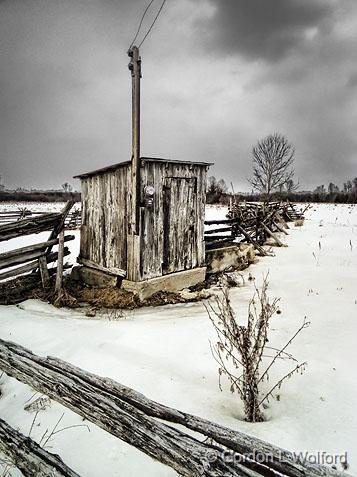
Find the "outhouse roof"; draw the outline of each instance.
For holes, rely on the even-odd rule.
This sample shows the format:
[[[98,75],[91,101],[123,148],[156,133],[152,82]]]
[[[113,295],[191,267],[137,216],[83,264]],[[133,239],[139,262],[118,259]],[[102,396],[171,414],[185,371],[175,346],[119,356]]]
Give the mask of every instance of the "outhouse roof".
[[[84,179],[90,177],[97,175],[114,171],[119,168],[127,166],[131,164],[131,160],[122,162],[107,166],[103,168],[92,171],[74,176],[74,178]],[[184,164],[191,165],[189,164],[195,165],[208,167],[214,164],[210,162],[187,161],[181,160],[176,160],[161,158],[141,157],[140,160],[146,162],[169,163]]]

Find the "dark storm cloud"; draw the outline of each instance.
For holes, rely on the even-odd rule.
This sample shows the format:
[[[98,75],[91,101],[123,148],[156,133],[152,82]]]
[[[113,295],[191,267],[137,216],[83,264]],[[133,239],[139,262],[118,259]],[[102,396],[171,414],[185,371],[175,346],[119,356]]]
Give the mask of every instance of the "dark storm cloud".
[[[8,186],[21,185],[43,187],[57,187],[77,172],[95,165],[100,161],[118,162],[121,151],[129,150],[129,140],[123,140],[129,127],[129,100],[123,109],[121,94],[127,94],[130,86],[126,50],[131,40],[138,15],[142,10],[143,1],[104,0],[100,2],[92,0],[64,0],[60,2],[49,0],[4,0],[0,6],[0,173]],[[122,118],[128,118],[127,125],[121,127]],[[118,131],[122,130],[122,138],[117,139]]]
[[[210,48],[217,50],[224,54],[240,54],[249,59],[277,60],[283,57],[291,50],[298,47],[305,42],[307,30],[315,28],[320,29],[331,15],[333,11],[328,1],[324,0],[208,0],[215,10],[211,17],[199,22],[202,33],[209,41]]]
[[[142,151],[143,155],[190,160],[206,160],[217,164],[210,172],[233,182],[236,190],[247,190],[246,178],[251,174],[251,149],[258,139],[276,130],[286,135],[296,148],[296,171],[303,188],[332,181],[340,183],[355,175],[357,142],[354,129],[357,115],[356,60],[357,2],[353,0],[177,0],[167,2],[158,22],[141,49],[143,64],[142,99]],[[0,172],[8,186],[58,187],[76,174],[130,158],[131,150],[130,77],[126,52],[148,0],[0,0]],[[143,31],[147,30],[161,2],[156,0],[143,25]]]
[[[355,72],[351,73],[347,81],[347,86],[353,88],[357,86],[357,71],[353,71]]]

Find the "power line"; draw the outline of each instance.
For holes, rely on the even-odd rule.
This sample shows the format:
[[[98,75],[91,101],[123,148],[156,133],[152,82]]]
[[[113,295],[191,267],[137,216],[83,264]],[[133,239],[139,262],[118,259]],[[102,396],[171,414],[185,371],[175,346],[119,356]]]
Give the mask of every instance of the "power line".
[[[142,16],[136,33],[134,38],[131,43],[129,47],[129,49],[132,47],[135,41],[136,40],[139,33],[145,16],[150,7],[154,1],[155,0],[151,0],[147,6]]]
[[[163,1],[159,9],[157,14],[154,19],[150,27],[139,45],[139,49],[151,31],[162,10],[164,5],[166,1],[167,0],[163,0]]]

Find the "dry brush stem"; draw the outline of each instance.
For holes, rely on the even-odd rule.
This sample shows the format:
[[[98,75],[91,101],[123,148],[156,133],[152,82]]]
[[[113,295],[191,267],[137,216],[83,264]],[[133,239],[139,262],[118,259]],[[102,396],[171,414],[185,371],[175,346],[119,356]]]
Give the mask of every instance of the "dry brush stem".
[[[238,324],[230,300],[228,287],[224,280],[221,282],[222,296],[216,296],[214,304],[210,303],[206,307],[210,319],[215,329],[218,339],[215,344],[210,343],[212,354],[219,366],[219,386],[222,391],[221,380],[222,375],[229,379],[231,393],[237,392],[242,400],[247,422],[259,422],[264,420],[262,406],[269,398],[276,389],[280,388],[285,379],[289,378],[297,372],[303,372],[307,363],[299,363],[262,395],[260,389],[263,382],[269,380],[269,372],[278,359],[288,359],[296,361],[291,354],[287,353],[286,349],[301,331],[309,325],[305,318],[302,325],[283,347],[279,349],[268,346],[268,332],[270,320],[277,310],[278,299],[274,298],[271,303],[267,294],[268,284],[267,278],[265,276],[261,290],[255,289],[255,293],[249,304],[247,324],[243,326]],[[262,371],[263,363],[267,357],[266,350],[275,352]]]

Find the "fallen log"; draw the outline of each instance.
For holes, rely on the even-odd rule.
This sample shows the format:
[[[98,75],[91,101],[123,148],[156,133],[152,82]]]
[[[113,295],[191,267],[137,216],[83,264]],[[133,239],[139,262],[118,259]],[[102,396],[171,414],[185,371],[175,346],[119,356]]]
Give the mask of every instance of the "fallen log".
[[[184,471],[182,475],[211,475],[220,476],[223,469],[209,466],[200,474],[196,473],[200,462],[204,465],[208,455],[217,456],[217,464],[221,455],[232,456],[226,476],[242,475],[275,477],[279,474],[291,477],[322,476],[348,477],[347,475],[324,466],[307,462],[299,462],[293,454],[261,440],[187,413],[182,412],[151,400],[139,393],[108,378],[103,378],[83,370],[59,359],[50,357],[43,358],[16,344],[0,340],[0,366],[6,373],[48,395],[113,434],[162,462]],[[212,439],[218,444],[205,445],[175,429],[152,419],[147,420],[147,416],[181,425]],[[183,463],[189,449],[195,453],[188,456],[187,466]],[[86,401],[91,405],[94,399],[93,410],[86,408]],[[197,465],[196,456],[202,457]],[[260,462],[253,461],[255,454]],[[156,443],[156,450],[150,447]],[[171,439],[179,439],[175,444]],[[155,438],[149,430],[154,432]],[[152,427],[146,428],[151,423]]]
[[[198,432],[242,456],[251,456],[255,453],[264,464],[264,455],[266,464],[272,469],[284,475],[293,477],[320,476],[348,477],[348,475],[318,464],[302,463],[297,460],[293,453],[284,449],[272,445],[262,440],[204,419],[197,416],[174,409],[149,399],[142,394],[111,379],[95,375],[70,364],[58,358],[46,357],[49,365],[60,372],[69,375],[74,375],[81,379],[89,382],[101,392],[105,392],[113,399],[122,399],[148,415],[166,421],[181,425],[193,431]],[[273,475],[266,469],[262,475]]]
[[[42,448],[34,441],[29,437],[25,436],[10,426],[0,418],[0,450],[4,455],[8,457],[11,462],[16,468],[20,470],[25,477],[79,477],[79,475],[72,470],[63,462],[59,456],[48,452]]]
[[[75,375],[57,370],[44,358],[35,355],[25,348],[15,344],[0,339],[0,367],[4,372],[64,405],[76,413],[155,459],[173,468],[181,475],[187,477],[224,477],[228,475],[232,477],[258,477],[262,475],[273,477],[276,473],[263,474],[252,469],[265,467],[258,463],[252,463],[251,468],[238,462],[224,462],[224,448],[207,443],[203,443],[191,436],[164,423],[155,420],[122,399],[118,398],[112,398],[106,391],[99,391],[94,384]],[[209,459],[213,454],[215,459]]]

